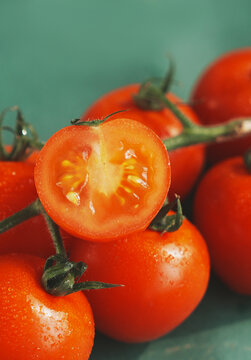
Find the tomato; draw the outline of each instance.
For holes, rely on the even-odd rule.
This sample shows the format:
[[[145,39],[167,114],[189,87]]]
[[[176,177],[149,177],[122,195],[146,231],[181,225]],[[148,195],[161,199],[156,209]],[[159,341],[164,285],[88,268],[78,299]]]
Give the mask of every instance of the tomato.
[[[182,126],[179,120],[175,117],[171,111],[166,108],[160,111],[156,111],[142,110],[134,104],[133,96],[138,93],[140,84],[132,84],[112,91],[103,96],[91,105],[83,115],[81,119],[86,120],[90,119],[101,118],[119,110],[127,109],[126,116],[138,121],[146,125],[156,132],[161,139],[177,136],[182,130]],[[174,198],[175,192],[183,198],[187,195],[194,184],[203,166],[204,160],[204,146],[197,145],[175,150],[169,153],[171,165],[172,175],[171,187],[169,193],[169,198]],[[188,118],[197,123],[198,121],[196,116],[189,106],[182,104],[182,100],[169,92],[168,98],[178,106],[179,110],[183,112]],[[122,114],[114,114],[111,119],[118,118]],[[184,168],[185,174],[186,181],[184,181]]]
[[[101,291],[90,291],[86,293],[93,310],[96,328],[104,334],[121,341],[130,342],[141,342],[156,339],[172,330],[188,317],[198,304],[205,292],[209,276],[209,258],[207,248],[203,239],[198,231],[188,220],[184,220],[183,224],[176,232],[161,234],[154,231],[148,230],[108,243],[93,243],[77,239],[72,242],[70,253],[73,260],[83,259],[88,264],[88,268],[83,277],[87,280],[96,280],[125,285],[124,287],[114,288],[110,291],[106,289]]]
[[[251,47],[242,49],[234,50],[216,59],[202,74],[198,80],[193,90],[191,97],[191,101],[193,104],[193,108],[202,123],[206,125],[212,125],[229,121],[230,119],[242,117],[251,117],[251,88],[250,84],[251,70]],[[208,157],[211,162],[215,162],[233,156],[243,154],[251,145],[251,135],[241,139],[228,141],[220,144],[213,144],[208,147]]]
[[[44,262],[41,258],[29,255],[12,254],[0,256],[0,348],[2,359],[15,360],[39,359],[40,360],[83,360],[88,359],[93,345],[94,331],[94,325],[92,313],[89,303],[83,293],[77,293],[63,297],[54,297],[46,293],[41,286],[41,280]]]
[[[27,206],[35,200],[37,196],[34,180],[34,174],[35,154],[31,158],[26,161],[17,162],[13,161],[4,161],[0,162],[0,172],[1,176],[0,183],[0,220],[2,220]],[[40,215],[28,220],[0,235],[0,254],[5,254],[11,252],[22,252],[47,257],[55,253],[52,241],[43,217]],[[63,236],[65,242],[70,241],[71,236],[64,233]]]
[[[35,170],[35,182],[39,197],[45,209],[51,218],[66,231],[75,236],[92,240],[103,241],[123,236],[146,228],[163,204],[170,184],[170,168],[169,159],[165,147],[153,131],[138,122],[126,119],[117,119],[116,121],[104,123],[99,126],[74,125],[62,129],[52,136],[40,152]]]
[[[0,221],[25,207],[34,201],[37,197],[33,176],[34,170],[34,164],[27,162],[6,162],[2,161],[0,164],[0,171],[1,175],[0,184]],[[15,227],[0,235],[0,254],[11,252],[24,252],[44,256],[48,256],[55,253],[50,236],[47,229],[46,225],[42,216],[37,216]]]
[[[194,211],[195,221],[204,236],[209,248],[214,270],[229,287],[238,292],[251,295],[251,224],[250,220],[251,202],[251,176],[245,168],[241,157],[235,157],[224,161],[211,168],[200,183],[196,194]]]

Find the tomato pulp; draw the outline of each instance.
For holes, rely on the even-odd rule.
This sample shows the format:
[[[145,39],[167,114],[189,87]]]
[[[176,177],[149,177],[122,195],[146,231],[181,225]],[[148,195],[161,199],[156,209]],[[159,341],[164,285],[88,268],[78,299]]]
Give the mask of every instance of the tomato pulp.
[[[198,188],[195,199],[194,211],[195,221],[206,240],[208,245],[214,270],[229,287],[238,292],[251,295],[251,224],[250,220],[251,206],[251,176],[248,172],[241,157],[235,157],[224,161],[211,168],[202,180]]]
[[[84,260],[89,266],[82,278],[86,280],[96,280],[123,285],[125,286],[117,288],[86,292],[94,313],[96,328],[103,333],[117,340],[128,342],[137,342],[150,341],[166,334],[177,326],[188,317],[198,304],[205,293],[209,276],[209,257],[206,245],[202,237],[198,231],[188,220],[184,220],[182,226],[176,232],[161,234],[157,232],[148,230],[108,243],[96,243],[75,239],[71,244],[70,254],[73,261]]]
[[[210,64],[208,68],[204,71],[198,80],[193,90],[191,97],[191,101],[193,104],[193,108],[202,123],[206,125],[213,125],[226,122],[231,119],[251,116],[251,47],[235,50],[223,55]],[[208,158],[212,163],[237,155],[242,155],[251,145],[251,136],[249,135],[243,138],[231,140],[218,144],[213,144],[208,146]]]
[[[59,131],[50,138],[41,151],[35,169],[35,182],[39,197],[47,212],[55,222],[68,232],[78,237],[91,240],[102,241],[124,236],[146,228],[161,207],[166,197],[170,184],[170,165],[168,155],[164,146],[155,133],[145,126],[135,121],[124,119],[118,119],[111,122],[106,122],[98,126],[75,125],[67,127]]]
[[[103,96],[91,105],[82,116],[83,121],[99,118],[103,118],[112,113],[119,110],[126,110],[126,117],[133,119],[148,126],[162,139],[173,137],[181,133],[182,129],[181,123],[169,109],[165,108],[160,111],[153,111],[140,109],[133,100],[133,96],[139,92],[140,84],[132,84],[112,91]],[[179,149],[169,152],[171,165],[172,179],[169,193],[169,197],[173,199],[175,192],[183,198],[187,195],[196,181],[202,169],[204,162],[204,145],[197,145]],[[182,104],[182,100],[169,92],[167,96],[170,101],[176,104],[180,111],[192,121],[198,124],[198,119],[189,106]],[[110,120],[118,118],[122,115],[118,113],[112,116]]]

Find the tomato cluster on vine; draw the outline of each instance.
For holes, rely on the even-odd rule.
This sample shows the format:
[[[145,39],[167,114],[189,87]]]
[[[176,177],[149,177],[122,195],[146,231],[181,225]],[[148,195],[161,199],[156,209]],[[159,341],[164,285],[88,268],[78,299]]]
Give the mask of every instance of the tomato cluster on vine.
[[[229,287],[240,293],[251,294],[251,229],[249,220],[251,209],[251,156],[249,152],[242,156],[251,145],[250,134],[242,139],[232,139],[251,132],[251,91],[250,87],[251,49],[247,48],[228,53],[214,62],[199,79],[192,93],[190,106],[168,91],[170,74],[162,81],[147,81],[142,84],[132,84],[109,92],[96,101],[76,120],[53,135],[45,144],[40,142],[32,126],[26,123],[20,110],[16,108],[9,109],[17,112],[17,123],[14,144],[8,148],[0,144],[0,283],[0,342],[1,354],[11,360],[22,358],[80,360],[89,359],[94,339],[94,322],[97,330],[119,341],[130,342],[150,341],[169,333],[186,319],[199,304],[207,289],[211,263],[214,270]],[[195,189],[194,214],[192,222],[184,217],[180,201]],[[207,160],[211,162],[223,160],[202,175]],[[0,131],[6,129],[3,125],[5,110],[0,116]],[[225,143],[216,144],[225,138]]]

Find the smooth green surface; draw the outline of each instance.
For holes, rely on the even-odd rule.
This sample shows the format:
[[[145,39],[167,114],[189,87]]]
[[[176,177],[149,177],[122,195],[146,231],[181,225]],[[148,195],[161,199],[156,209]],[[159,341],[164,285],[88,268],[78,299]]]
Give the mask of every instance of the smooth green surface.
[[[168,62],[165,54],[171,53],[177,62],[176,82],[172,90],[187,100],[193,83],[204,66],[220,54],[231,49],[251,45],[251,31],[250,24],[251,0],[166,0],[33,0],[0,0],[0,108],[17,104],[22,108],[27,120],[33,122],[43,139],[47,139],[53,132],[69,123],[70,119],[78,117],[89,104],[104,92],[129,83],[141,81],[153,76],[164,75]],[[120,344],[97,334],[92,358],[96,360],[116,359],[137,360],[163,359],[176,360],[251,360],[251,343],[250,339],[251,323],[251,299],[233,294],[220,283],[214,279],[204,300],[192,316],[176,330],[165,337],[151,343],[135,345]]]

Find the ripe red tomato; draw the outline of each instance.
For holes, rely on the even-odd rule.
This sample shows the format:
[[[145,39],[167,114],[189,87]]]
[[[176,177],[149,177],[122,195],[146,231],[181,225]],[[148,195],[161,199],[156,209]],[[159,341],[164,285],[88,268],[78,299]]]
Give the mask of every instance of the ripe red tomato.
[[[120,110],[127,109],[126,117],[136,120],[146,125],[156,132],[161,139],[164,139],[178,135],[182,131],[182,126],[179,120],[175,117],[171,111],[166,108],[160,111],[155,111],[143,110],[136,106],[132,97],[138,93],[140,84],[132,84],[112,91],[103,96],[91,105],[83,115],[81,119],[84,120],[102,118],[116,111]],[[169,153],[171,165],[172,179],[169,194],[169,198],[174,198],[175,193],[179,194],[183,199],[186,196],[194,184],[203,166],[204,160],[204,146],[200,145],[196,145],[173,151]],[[186,116],[194,122],[198,122],[197,118],[189,106],[182,104],[181,100],[170,92],[167,97],[178,106],[179,110],[183,112]],[[114,114],[110,120],[120,117],[122,114]],[[186,180],[184,182],[184,170]]]
[[[0,220],[2,220],[27,206],[35,200],[37,196],[34,180],[34,167],[36,154],[24,162],[6,161],[0,162],[0,172],[1,176],[0,183]],[[20,252],[47,257],[55,253],[52,240],[42,215],[40,215],[28,220],[0,235],[0,254],[5,254],[11,252]],[[63,238],[66,243],[70,240],[71,236],[64,233]]]
[[[83,293],[77,293],[63,297],[54,297],[46,293],[41,286],[41,280],[44,262],[41,258],[29,255],[12,254],[0,256],[0,348],[2,359],[15,360],[25,360],[29,359],[50,360],[62,359],[67,360],[83,360],[88,359],[93,345],[94,331],[94,326],[92,312],[89,304]]]
[[[34,170],[34,164],[29,162],[1,162],[0,163],[0,171],[1,175],[0,184],[0,221],[25,207],[34,201],[37,197],[33,176]],[[46,225],[42,216],[37,216],[15,227],[0,235],[0,254],[11,252],[25,252],[42,256],[48,256],[56,252],[53,248],[52,241],[47,229]]]
[[[188,220],[184,220],[183,225],[175,232],[162,234],[148,230],[128,237],[107,243],[93,243],[76,239],[71,244],[71,258],[75,260],[81,259],[88,263],[88,268],[83,277],[89,280],[96,279],[107,282],[125,285],[111,290],[91,291],[86,292],[93,310],[96,328],[103,333],[117,340],[128,342],[141,342],[156,339],[172,330],[188,317],[198,304],[205,292],[209,276],[209,258],[207,248],[203,239],[198,231]]]
[[[209,248],[210,253],[214,270],[229,287],[238,292],[251,295],[251,223],[250,219],[251,207],[251,176],[245,168],[241,157],[236,157],[224,161],[211,168],[200,183],[196,194],[194,211],[195,221],[204,236]]]
[[[163,144],[153,131],[138,122],[126,119],[118,119],[115,121],[104,123],[97,127],[82,125],[69,126],[59,131],[50,138],[41,151],[35,169],[35,182],[39,197],[45,209],[54,221],[71,234],[78,237],[92,240],[103,241],[123,236],[146,228],[163,204],[170,184],[170,167],[168,155]]]
[[[230,119],[242,117],[251,117],[251,88],[250,84],[251,70],[251,47],[235,50],[224,55],[215,60],[202,74],[195,86],[191,96],[191,100],[193,104],[193,108],[202,123],[206,125],[212,125],[229,121]],[[241,139],[228,141],[220,144],[213,144],[208,147],[208,156],[210,161],[215,162],[233,156],[243,154],[251,145],[251,135]]]

